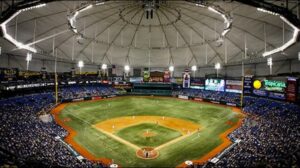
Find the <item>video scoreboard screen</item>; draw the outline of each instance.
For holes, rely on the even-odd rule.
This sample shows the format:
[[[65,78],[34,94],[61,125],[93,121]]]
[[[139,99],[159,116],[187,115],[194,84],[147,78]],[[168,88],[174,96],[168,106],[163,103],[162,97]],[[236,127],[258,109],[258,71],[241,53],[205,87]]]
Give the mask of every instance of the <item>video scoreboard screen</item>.
[[[218,91],[224,91],[225,83],[226,82],[222,79],[206,79],[205,82],[205,90]]]

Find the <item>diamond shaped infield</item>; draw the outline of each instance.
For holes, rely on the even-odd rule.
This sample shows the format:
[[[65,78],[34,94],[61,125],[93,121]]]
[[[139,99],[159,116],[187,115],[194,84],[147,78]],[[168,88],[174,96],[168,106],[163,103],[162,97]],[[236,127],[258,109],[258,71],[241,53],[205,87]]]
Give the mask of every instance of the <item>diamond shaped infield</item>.
[[[147,123],[143,123],[141,124],[140,124],[121,129],[114,134],[118,136],[120,136],[119,137],[140,147],[156,147],[176,138],[180,137],[182,134],[179,132],[175,130],[158,125],[160,124]]]
[[[130,116],[124,117],[115,118],[103,121],[92,126],[105,134],[118,141],[137,150],[138,150],[142,147],[155,147],[156,150],[158,150],[173,143],[181,140],[191,135],[196,132],[200,132],[200,125],[189,121],[171,117],[157,116]]]

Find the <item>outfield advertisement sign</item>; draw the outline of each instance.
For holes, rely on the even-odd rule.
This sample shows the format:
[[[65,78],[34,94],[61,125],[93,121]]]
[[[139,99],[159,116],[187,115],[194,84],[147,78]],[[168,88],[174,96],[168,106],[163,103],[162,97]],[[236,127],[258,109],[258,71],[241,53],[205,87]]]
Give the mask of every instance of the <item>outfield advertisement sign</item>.
[[[190,98],[188,96],[182,95],[178,95],[178,96],[179,99],[183,99],[188,100]]]
[[[232,106],[236,107],[237,105],[233,103],[226,103],[226,105],[231,106]]]
[[[286,93],[288,102],[289,101],[294,102],[296,101],[297,93],[297,78],[295,78],[289,77],[287,80],[287,86]]]
[[[252,78],[254,77],[250,76],[245,76],[244,79],[244,87],[243,85],[244,94],[252,94],[253,87],[252,86]]]
[[[226,80],[226,87],[225,91],[228,92],[238,93],[242,93],[242,81],[236,80]]]
[[[194,98],[195,101],[203,101],[203,99],[201,98]]]
[[[195,89],[204,89],[205,87],[205,79],[203,78],[191,78],[191,81],[190,88]]]
[[[267,97],[267,95],[268,95],[266,91],[262,90],[253,90],[253,94],[254,94],[258,96]]]
[[[270,91],[280,92],[284,92],[286,88],[286,83],[282,81],[266,80],[263,81],[265,90]]]

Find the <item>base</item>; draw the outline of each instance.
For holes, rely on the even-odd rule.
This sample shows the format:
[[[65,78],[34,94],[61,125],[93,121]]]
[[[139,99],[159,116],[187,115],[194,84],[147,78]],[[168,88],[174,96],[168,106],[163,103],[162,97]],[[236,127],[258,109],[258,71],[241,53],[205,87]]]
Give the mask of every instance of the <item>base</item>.
[[[159,155],[158,150],[157,152],[154,148],[150,147],[146,147],[142,148],[136,151],[137,158],[138,157],[142,159],[154,159],[158,157]]]

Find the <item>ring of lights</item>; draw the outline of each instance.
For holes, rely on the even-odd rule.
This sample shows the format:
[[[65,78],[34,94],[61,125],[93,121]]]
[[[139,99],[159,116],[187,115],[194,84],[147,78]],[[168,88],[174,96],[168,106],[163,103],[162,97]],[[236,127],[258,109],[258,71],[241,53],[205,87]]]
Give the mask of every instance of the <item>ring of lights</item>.
[[[36,49],[32,47],[28,44],[26,45],[21,42],[20,42],[15,39],[10,35],[7,32],[6,26],[8,22],[9,22],[21,13],[25,11],[31,10],[36,8],[40,8],[46,6],[46,3],[42,3],[38,2],[39,3],[32,3],[32,6],[31,6],[24,8],[18,10],[14,13],[7,19],[0,24],[0,25],[2,32],[4,38],[8,41],[13,44],[18,48],[21,49],[25,49],[34,53],[38,52],[37,51]]]
[[[205,42],[195,43],[191,45],[187,44],[185,44],[181,46],[175,46],[153,47],[139,47],[129,44],[131,45],[120,45],[113,43],[111,44],[105,41],[95,39],[91,37],[89,37],[78,31],[76,27],[76,20],[78,15],[82,12],[94,6],[104,5],[104,1],[99,3],[86,3],[77,8],[73,11],[71,13],[68,17],[68,24],[71,31],[75,34],[83,39],[87,40],[91,40],[99,44],[112,45],[116,47],[123,48],[127,48],[144,50],[155,49],[176,49],[181,48],[192,47],[201,46],[207,43],[210,43],[218,41],[219,39],[224,37],[231,29],[232,24],[232,20],[231,18],[221,7],[213,5],[197,4],[196,5],[196,6],[204,8],[206,8],[211,11],[217,14],[221,15],[224,20],[224,29],[219,38],[209,40],[205,40]],[[151,27],[166,26],[172,25],[181,19],[181,15],[180,10],[175,8],[176,9],[173,9],[177,15],[175,20],[170,21],[167,23],[163,23],[159,25],[151,25]],[[131,21],[128,21],[123,13],[127,8],[128,7],[125,7],[120,10],[119,15],[120,19],[121,19],[128,24],[145,27],[149,27],[149,25],[142,24],[138,24]],[[133,5],[129,5],[129,6],[133,6],[134,4],[131,4]],[[134,5],[139,5],[141,4],[136,4]]]
[[[24,49],[35,53],[38,51],[29,44],[24,44],[18,41],[8,34],[6,27],[7,23],[20,14],[21,12],[30,10],[35,8],[39,8],[45,6],[46,4],[42,2],[32,3],[30,7],[22,8],[17,10],[7,19],[3,21],[0,25],[4,39],[15,45],[18,49]],[[258,11],[267,13],[272,15],[279,16],[281,20],[282,20],[287,24],[294,29],[292,38],[285,43],[281,46],[274,49],[270,51],[263,52],[263,57],[265,57],[283,51],[291,46],[296,42],[300,32],[300,29],[292,23],[285,17],[275,12],[269,11],[265,9],[261,8],[257,8]],[[230,30],[232,25],[232,19],[223,9],[218,6],[213,5],[209,5],[202,3],[195,3],[195,5],[199,7],[206,8],[211,11],[215,13],[220,15],[224,20],[225,26],[223,31],[221,35],[221,38],[225,36]],[[95,5],[101,5],[105,2],[96,2],[91,4],[89,3],[78,8],[73,11],[68,18],[69,27],[74,33],[80,36],[84,39],[94,39],[92,38],[86,37],[82,34],[78,32],[75,24],[77,15],[81,12]],[[130,45],[128,46],[119,46],[114,44],[115,46],[125,48],[150,49],[148,48],[138,48]],[[160,49],[174,48],[171,46],[167,46],[165,47],[158,48]],[[106,42],[100,41],[95,41],[102,44]],[[179,16],[176,20],[180,20]],[[179,15],[180,16],[180,12],[177,11]],[[199,45],[203,45],[201,42]],[[186,46],[180,46],[182,48]],[[119,16],[123,17],[122,15]],[[146,25],[141,25],[144,26]],[[210,41],[205,41],[208,42]]]

